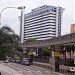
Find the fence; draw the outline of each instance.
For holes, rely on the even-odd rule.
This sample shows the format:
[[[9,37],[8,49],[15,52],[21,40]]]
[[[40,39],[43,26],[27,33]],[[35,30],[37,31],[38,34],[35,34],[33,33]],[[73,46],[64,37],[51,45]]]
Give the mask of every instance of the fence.
[[[34,62],[38,62],[49,63],[49,56],[45,56],[37,57],[39,56],[34,56],[33,60]]]

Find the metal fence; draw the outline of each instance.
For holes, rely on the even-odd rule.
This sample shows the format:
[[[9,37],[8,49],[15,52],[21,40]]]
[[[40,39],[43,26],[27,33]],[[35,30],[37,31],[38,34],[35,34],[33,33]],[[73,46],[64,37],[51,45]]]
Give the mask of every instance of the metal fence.
[[[49,56],[44,56],[38,57],[40,56],[34,56],[33,59],[34,62],[38,62],[49,63]]]

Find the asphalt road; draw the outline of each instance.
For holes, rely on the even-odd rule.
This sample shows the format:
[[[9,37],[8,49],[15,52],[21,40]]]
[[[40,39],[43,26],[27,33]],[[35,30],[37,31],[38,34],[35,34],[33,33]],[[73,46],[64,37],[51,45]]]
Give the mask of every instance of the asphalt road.
[[[32,66],[27,66],[19,64],[11,63],[0,63],[0,71],[2,74],[0,75],[61,75],[63,74],[56,73],[46,69],[41,68],[34,66],[30,65]]]

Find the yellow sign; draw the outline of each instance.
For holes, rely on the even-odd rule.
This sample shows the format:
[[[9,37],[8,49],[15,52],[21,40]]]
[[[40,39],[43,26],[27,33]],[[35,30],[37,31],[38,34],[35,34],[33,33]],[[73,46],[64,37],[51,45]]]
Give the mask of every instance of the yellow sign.
[[[60,56],[60,52],[54,52],[54,56]]]
[[[32,55],[33,53],[33,51],[29,51],[28,55]]]

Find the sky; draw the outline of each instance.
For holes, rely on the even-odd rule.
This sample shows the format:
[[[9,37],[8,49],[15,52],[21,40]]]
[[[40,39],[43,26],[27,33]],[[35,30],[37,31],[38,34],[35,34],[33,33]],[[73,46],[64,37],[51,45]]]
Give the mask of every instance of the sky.
[[[62,35],[69,34],[70,32],[70,28],[71,24],[75,23],[74,18],[75,14],[74,16],[74,6],[75,8],[74,2],[75,4],[74,0],[0,0],[0,13],[4,8],[9,7],[14,7],[25,6],[26,7],[25,10],[25,14],[31,12],[31,10],[32,10],[38,7],[45,5],[60,6],[65,9],[63,12],[62,20],[62,24],[61,29],[62,27],[61,31]],[[5,9],[1,14],[1,25],[6,25],[10,27],[14,30],[16,34],[19,34],[20,32],[20,25],[19,18],[17,18],[21,15],[21,11],[19,9],[9,8],[7,9]]]

